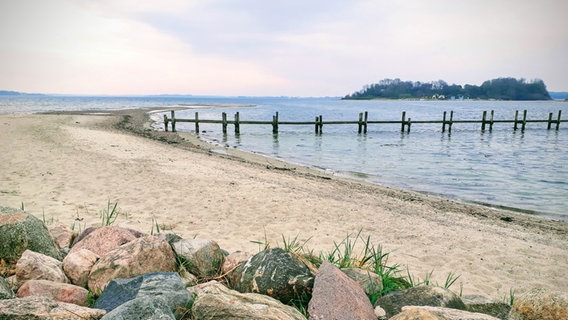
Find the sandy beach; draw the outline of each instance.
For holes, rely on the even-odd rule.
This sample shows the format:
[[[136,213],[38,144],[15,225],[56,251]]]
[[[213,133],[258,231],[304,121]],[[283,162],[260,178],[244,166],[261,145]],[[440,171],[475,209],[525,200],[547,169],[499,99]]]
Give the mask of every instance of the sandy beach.
[[[149,233],[155,220],[163,231],[172,231],[182,236],[214,239],[227,251],[245,250],[254,253],[259,251],[259,242],[267,241],[274,246],[282,243],[282,237],[309,240],[305,246],[316,251],[329,251],[349,233],[370,236],[374,244],[381,244],[385,251],[390,252],[389,263],[399,265],[420,279],[433,270],[432,281],[443,283],[449,271],[461,276],[452,289],[465,294],[481,294],[498,299],[508,298],[511,288],[518,294],[542,287],[560,294],[568,292],[568,223],[541,219],[471,204],[460,203],[428,195],[371,185],[241,152],[205,144],[188,135],[180,136],[169,133],[151,133],[145,123],[142,110],[113,114],[0,115],[0,205],[24,208],[49,223],[59,223],[79,229],[100,225],[99,212],[111,201],[118,201],[120,214],[115,224]],[[117,128],[118,124],[132,129],[139,134]]]

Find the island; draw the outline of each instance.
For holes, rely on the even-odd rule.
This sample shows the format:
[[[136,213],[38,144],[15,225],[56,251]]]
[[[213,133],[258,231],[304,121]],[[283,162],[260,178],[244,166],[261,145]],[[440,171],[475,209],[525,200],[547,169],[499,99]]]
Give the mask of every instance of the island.
[[[385,79],[373,84],[364,86],[362,90],[356,92],[345,96],[341,99],[349,100],[390,99],[416,99],[433,100],[468,99],[493,100],[551,100],[551,97],[543,81],[539,79],[530,80],[510,78],[499,78],[485,81],[479,86],[467,84],[463,86],[455,84],[450,85],[442,80],[427,82],[422,82],[404,81],[398,79]]]

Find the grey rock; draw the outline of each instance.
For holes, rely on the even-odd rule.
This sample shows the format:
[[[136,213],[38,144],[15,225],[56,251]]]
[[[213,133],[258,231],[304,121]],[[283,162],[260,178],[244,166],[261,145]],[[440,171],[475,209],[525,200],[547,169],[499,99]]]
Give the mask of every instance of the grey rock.
[[[388,317],[391,317],[401,312],[403,306],[423,306],[444,307],[456,309],[465,310],[466,308],[459,296],[447,289],[434,286],[419,286],[407,289],[390,293],[378,299],[375,305],[383,308],[386,312]]]
[[[168,307],[172,311],[179,307],[183,307],[191,303],[191,297],[185,288],[185,284],[177,273],[152,273],[128,279],[115,279],[110,282],[103,293],[97,300],[95,304],[96,308],[105,310],[109,312],[130,301],[139,298],[160,298]]]
[[[507,303],[498,301],[494,301],[484,296],[472,295],[468,295],[461,298],[465,305],[467,311],[486,314],[493,316],[502,320],[508,320],[508,316],[511,309],[511,306]]]
[[[374,309],[369,299],[360,285],[349,277],[335,266],[328,262],[324,261],[316,274],[312,297],[308,306],[308,312],[312,320],[323,319],[330,319],[343,320],[360,319],[377,320]]]
[[[402,308],[402,312],[389,319],[392,320],[414,320],[418,319],[439,320],[499,320],[499,319],[485,314],[468,312],[463,310],[439,307],[423,306],[407,306]]]
[[[11,287],[7,280],[6,280],[2,277],[0,277],[0,300],[5,299],[10,299],[15,298],[15,295],[11,288]]]
[[[0,258],[9,263],[14,263],[20,258],[24,251],[29,250],[49,256],[58,260],[63,259],[57,245],[43,222],[32,215],[21,210],[7,207],[0,207]]]
[[[295,299],[299,299],[306,301],[310,299],[314,281],[314,276],[306,265],[290,253],[280,248],[271,248],[263,251],[255,255],[237,267],[231,276],[231,283],[234,289],[240,292],[247,293],[259,293],[267,295],[279,300],[286,304]]]
[[[265,295],[250,293],[241,293],[229,289],[218,283],[209,283],[198,290],[192,309],[192,319],[208,320],[206,319],[256,319],[301,320],[306,318],[299,311],[292,307],[283,304],[279,301]]]
[[[175,315],[165,301],[160,297],[141,297],[129,301],[116,308],[102,317],[102,320],[116,320],[114,319],[127,320],[151,319],[170,320],[174,320],[176,319]]]
[[[100,319],[106,312],[102,310],[83,307],[68,303],[58,302],[44,297],[30,296],[31,297],[12,299],[0,300],[0,319],[54,319],[77,320],[84,320],[89,319],[93,320]]]
[[[383,286],[381,277],[375,273],[370,271],[358,268],[344,268],[340,270],[347,275],[347,276],[361,285],[367,295],[376,294],[382,290]]]
[[[224,256],[219,246],[215,241],[202,239],[183,239],[172,244],[175,253],[180,260],[187,271],[199,277],[208,277],[216,275],[220,271]]]

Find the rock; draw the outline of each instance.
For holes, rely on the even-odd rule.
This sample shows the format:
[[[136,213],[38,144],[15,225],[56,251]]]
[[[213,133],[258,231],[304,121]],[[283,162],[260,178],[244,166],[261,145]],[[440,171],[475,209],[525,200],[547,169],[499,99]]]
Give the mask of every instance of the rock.
[[[2,277],[0,277],[0,300],[5,299],[10,299],[15,298],[14,292],[13,292],[9,283],[9,282]]]
[[[199,277],[210,277],[216,275],[220,271],[224,256],[218,244],[212,240],[196,239],[183,239],[173,243],[172,246],[176,255],[181,261],[186,270]]]
[[[69,227],[59,224],[51,226],[48,227],[49,232],[60,250],[64,250],[69,249],[74,235],[73,231]]]
[[[211,283],[197,291],[197,295],[195,301],[191,310],[193,319],[207,320],[208,319],[276,319],[280,320],[295,319],[306,319],[299,311],[292,307],[283,304],[279,301],[265,295],[250,293],[241,293],[231,290],[220,284],[216,283]]]
[[[375,273],[370,271],[358,268],[344,268],[340,270],[350,278],[361,285],[367,295],[377,294],[382,290],[383,286],[381,277]]]
[[[465,305],[457,295],[449,290],[444,288],[433,286],[418,286],[407,289],[390,293],[378,299],[375,304],[383,308],[387,312],[387,317],[391,317],[401,312],[402,307],[407,306],[425,306],[444,307],[456,309],[465,310]]]
[[[48,256],[28,250],[26,250],[16,264],[16,278],[18,283],[21,284],[25,281],[30,280],[48,280],[63,283],[69,283],[69,281],[62,269],[62,262]]]
[[[414,320],[418,319],[439,320],[498,320],[500,319],[484,314],[478,313],[474,313],[462,310],[441,307],[421,306],[406,306],[401,309],[403,311],[389,320]]]
[[[163,237],[155,236],[146,236],[132,241],[109,252],[100,258],[95,264],[91,270],[88,280],[88,288],[95,293],[102,293],[106,286],[112,279],[121,278],[129,278],[149,273],[158,272],[171,272],[176,270],[176,260],[172,248]]]
[[[376,306],[374,309],[375,317],[376,315],[377,319],[383,320],[384,318],[385,320],[387,319],[386,312],[384,309],[379,306]]]
[[[377,320],[374,309],[369,299],[366,295],[362,287],[331,263],[324,261],[317,272],[315,279],[312,296],[308,306],[308,312],[311,319],[332,319],[341,320],[362,319]]]
[[[242,264],[237,267],[231,278],[231,282],[234,289],[240,292],[247,293],[261,293],[272,297],[286,304],[292,300],[299,298],[306,301],[310,298],[312,290],[314,279],[313,275],[307,266],[294,256],[280,248],[271,248],[263,251],[255,255]]]
[[[0,258],[10,263],[14,263],[20,258],[24,251],[29,250],[46,255],[58,260],[63,259],[55,242],[43,222],[32,215],[17,209],[5,207],[0,207]]]
[[[43,297],[31,296],[33,297],[20,298],[14,299],[0,300],[0,311],[1,319],[59,319],[72,320],[99,319],[105,314],[105,310],[94,309],[83,307],[68,303],[59,302]]]
[[[227,274],[231,272],[240,264],[248,260],[252,256],[250,253],[241,251],[237,251],[225,256],[225,258],[221,268],[221,273],[223,274]]]
[[[75,304],[81,306],[88,306],[88,291],[84,288],[79,287],[71,284],[59,283],[46,280],[28,280],[18,289],[17,296],[20,298],[31,296],[43,296],[57,301]]]
[[[490,315],[503,320],[507,320],[511,307],[508,303],[496,301],[494,301],[484,296],[473,295],[469,295],[461,298],[465,305],[467,311],[486,314]]]
[[[112,226],[108,226],[95,229],[88,228],[80,235],[72,247],[69,253],[73,252],[80,249],[87,249],[101,256],[119,247],[124,244],[128,243],[145,235],[144,234],[134,230],[130,229]]]
[[[176,318],[174,314],[165,301],[160,297],[141,297],[129,301],[116,308],[101,318],[102,320],[127,319],[150,319],[171,320],[175,320]]]
[[[568,293],[564,293],[562,296],[542,289],[540,290],[534,290],[523,295],[517,297],[516,296],[509,315],[509,320],[563,320],[568,319]]]
[[[171,311],[189,304],[191,300],[189,293],[185,288],[185,284],[177,273],[152,273],[128,279],[115,279],[111,281],[102,294],[97,300],[95,304],[96,308],[105,310],[109,312],[129,301],[142,297],[146,298],[161,297]]]
[[[88,277],[91,270],[94,265],[99,258],[97,254],[89,250],[85,249],[78,249],[71,252],[63,259],[63,269],[65,273],[72,283],[79,286],[83,287],[87,287]]]

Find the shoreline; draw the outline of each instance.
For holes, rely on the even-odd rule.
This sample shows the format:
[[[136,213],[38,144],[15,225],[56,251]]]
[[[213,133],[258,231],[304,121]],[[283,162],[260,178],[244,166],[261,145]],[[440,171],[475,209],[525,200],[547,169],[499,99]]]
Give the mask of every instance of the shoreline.
[[[500,299],[513,289],[520,293],[542,288],[563,294],[568,291],[568,282],[563,271],[568,269],[568,223],[538,218],[450,200],[431,195],[375,185],[233,149],[212,146],[190,135],[152,131],[148,121],[150,109],[104,111],[113,115],[81,111],[39,115],[0,115],[0,132],[6,151],[0,157],[2,168],[0,172],[0,202],[5,206],[19,207],[22,201],[28,211],[49,222],[75,226],[75,230],[100,224],[99,212],[108,200],[117,201],[121,213],[115,224],[149,232],[155,220],[166,231],[175,232],[185,237],[196,237],[216,240],[225,250],[258,252],[260,242],[268,242],[274,246],[296,236],[311,250],[328,252],[348,234],[370,236],[373,244],[380,244],[389,255],[389,261],[407,268],[411,274],[421,278],[434,270],[432,281],[442,283],[449,271],[459,275],[464,294],[481,294]]]

